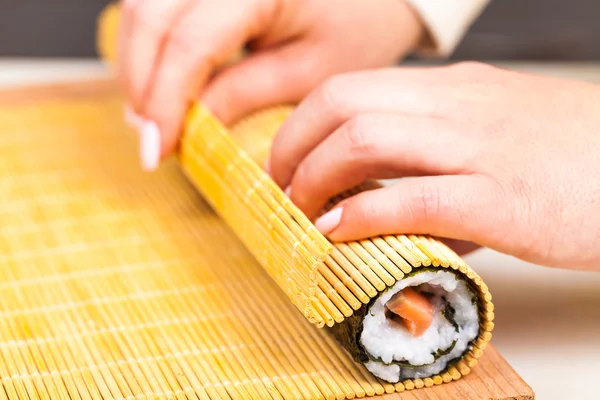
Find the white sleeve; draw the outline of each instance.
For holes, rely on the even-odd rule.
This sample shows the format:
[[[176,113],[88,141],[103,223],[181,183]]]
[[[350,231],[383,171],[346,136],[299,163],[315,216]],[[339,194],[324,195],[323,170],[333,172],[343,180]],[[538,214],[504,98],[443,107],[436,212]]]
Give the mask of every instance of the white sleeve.
[[[456,48],[471,25],[485,8],[490,0],[405,0],[412,6],[422,19],[429,34],[427,40],[420,44],[416,49],[416,54],[423,56],[448,57]]]

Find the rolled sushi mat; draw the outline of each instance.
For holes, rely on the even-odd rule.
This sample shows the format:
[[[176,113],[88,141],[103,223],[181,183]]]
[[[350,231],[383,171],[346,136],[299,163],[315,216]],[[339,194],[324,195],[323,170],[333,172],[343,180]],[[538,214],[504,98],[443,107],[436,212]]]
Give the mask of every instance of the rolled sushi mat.
[[[242,399],[338,399],[388,394],[392,398],[476,399],[534,398],[531,390],[490,345],[470,374],[451,384],[436,386],[432,380],[416,380],[392,385],[372,378],[361,365],[355,364],[326,332],[309,324],[221,218],[217,216],[184,176],[176,160],[167,161],[154,175],[140,172],[136,157],[136,136],[122,123],[122,102],[110,81],[18,90],[0,94],[0,285],[0,399]],[[425,390],[409,390],[434,385]]]

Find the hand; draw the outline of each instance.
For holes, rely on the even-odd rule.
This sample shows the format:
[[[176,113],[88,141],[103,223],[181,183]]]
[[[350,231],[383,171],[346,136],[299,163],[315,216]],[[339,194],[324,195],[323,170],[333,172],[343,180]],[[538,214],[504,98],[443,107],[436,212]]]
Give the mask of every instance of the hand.
[[[423,27],[415,12],[401,0],[366,1],[360,0],[127,0],[124,4],[120,34],[119,75],[134,112],[146,120],[141,126],[143,163],[147,169],[155,169],[160,158],[169,155],[177,145],[182,122],[190,102],[199,99],[225,123],[230,123],[249,112],[272,105],[300,101],[310,90],[327,77],[340,72],[390,65],[413,48],[421,38]],[[221,69],[231,56],[246,45],[252,49],[250,56]]]
[[[380,234],[405,233],[426,234],[476,243],[539,264],[572,268],[600,269],[600,85],[528,75],[479,64],[462,63],[448,67],[390,69],[346,74],[329,79],[305,99],[284,124],[274,141],[270,161],[270,173],[281,188],[288,188],[291,198],[309,217],[314,218],[329,198],[370,178],[404,178],[395,185],[362,193],[345,200],[336,208],[318,219],[316,226],[333,240],[358,239]]]

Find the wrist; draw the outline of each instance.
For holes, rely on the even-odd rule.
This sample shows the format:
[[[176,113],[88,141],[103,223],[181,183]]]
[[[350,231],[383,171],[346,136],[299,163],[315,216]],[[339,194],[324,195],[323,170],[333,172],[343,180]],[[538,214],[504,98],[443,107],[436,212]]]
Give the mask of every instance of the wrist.
[[[423,45],[421,44],[430,40],[430,36],[426,24],[418,10],[407,0],[394,0],[400,8],[398,15],[399,15],[398,25],[401,25],[401,36],[398,42],[404,44],[400,50],[402,56],[415,51]]]
[[[454,51],[472,24],[488,4],[489,0],[458,0],[454,1],[434,0],[401,0],[410,6],[419,17],[422,22],[424,32],[414,50],[420,55],[424,56],[447,57]]]

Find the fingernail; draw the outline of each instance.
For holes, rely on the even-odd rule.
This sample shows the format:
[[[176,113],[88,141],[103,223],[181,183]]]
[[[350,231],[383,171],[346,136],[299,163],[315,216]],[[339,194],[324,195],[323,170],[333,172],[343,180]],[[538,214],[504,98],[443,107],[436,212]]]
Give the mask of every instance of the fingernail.
[[[284,191],[285,194],[289,197],[291,197],[291,186],[288,186]]]
[[[155,170],[158,166],[160,158],[160,134],[157,124],[151,121],[147,121],[142,123],[139,129],[140,135],[140,156],[143,169],[150,171]]]
[[[337,228],[340,222],[343,210],[340,206],[331,210],[316,220],[315,225],[318,231],[325,235],[330,233]]]
[[[126,105],[125,107],[124,105],[124,119],[127,125],[131,127],[138,128],[143,124],[143,119],[136,113],[133,110],[130,106]]]
[[[265,172],[270,175],[270,157],[271,156],[267,157],[267,159],[265,163]]]

